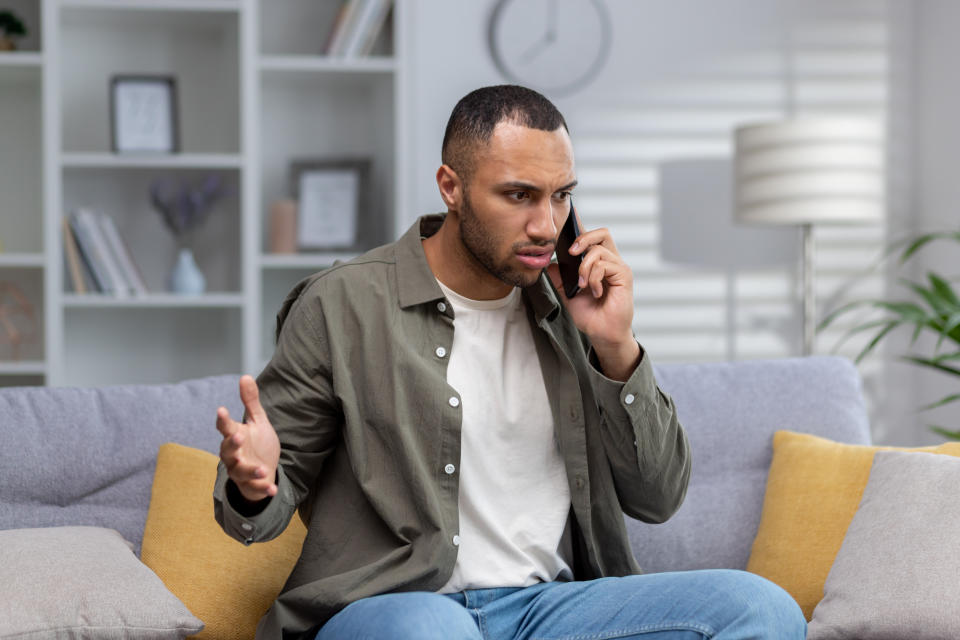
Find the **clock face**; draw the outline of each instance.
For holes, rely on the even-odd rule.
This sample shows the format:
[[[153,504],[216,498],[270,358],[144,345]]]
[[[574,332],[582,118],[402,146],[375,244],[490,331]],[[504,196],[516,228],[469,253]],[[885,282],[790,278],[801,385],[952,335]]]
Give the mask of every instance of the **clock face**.
[[[489,48],[495,64],[507,80],[557,95],[574,92],[592,81],[606,60],[609,53],[612,29],[608,13],[601,0],[497,0],[491,14],[488,32]]]

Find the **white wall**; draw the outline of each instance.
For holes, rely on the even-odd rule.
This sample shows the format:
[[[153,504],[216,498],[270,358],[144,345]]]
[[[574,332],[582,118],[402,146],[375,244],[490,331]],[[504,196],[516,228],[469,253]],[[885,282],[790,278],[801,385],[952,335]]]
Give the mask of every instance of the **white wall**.
[[[915,96],[912,125],[915,136],[913,151],[914,210],[907,212],[909,227],[916,231],[960,230],[960,89],[954,64],[960,57],[960,41],[956,36],[960,18],[960,3],[953,0],[919,0],[913,3],[914,75],[911,88]],[[925,278],[928,270],[954,278],[955,288],[960,288],[960,246],[954,242],[930,244],[915,260],[911,275],[916,281]],[[960,392],[960,381],[955,377],[915,367],[902,366],[915,391],[915,407],[930,403],[947,395]],[[936,423],[955,430],[960,428],[960,402],[913,416],[918,424]],[[918,342],[917,351],[924,355],[932,355],[936,339],[926,338]],[[925,434],[922,442],[936,442],[940,436]]]

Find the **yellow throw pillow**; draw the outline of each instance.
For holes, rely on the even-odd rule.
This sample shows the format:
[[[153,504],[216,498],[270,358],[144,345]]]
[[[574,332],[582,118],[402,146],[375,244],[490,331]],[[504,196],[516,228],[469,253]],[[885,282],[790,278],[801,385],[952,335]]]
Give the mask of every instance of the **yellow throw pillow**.
[[[781,586],[794,597],[809,621],[816,605],[823,598],[823,586],[858,506],[869,477],[875,452],[879,450],[922,451],[960,456],[960,443],[946,443],[939,446],[912,449],[844,444],[807,434],[778,430],[773,438],[773,456],[768,478],[761,520],[746,569],[767,578]]]
[[[141,558],[206,627],[195,638],[249,640],[253,638],[258,621],[275,600],[299,556],[306,530],[296,515],[284,533],[273,541],[246,546],[225,534],[214,519],[212,493],[216,475],[218,458],[208,452],[171,443],[160,446],[149,509],[143,537]]]

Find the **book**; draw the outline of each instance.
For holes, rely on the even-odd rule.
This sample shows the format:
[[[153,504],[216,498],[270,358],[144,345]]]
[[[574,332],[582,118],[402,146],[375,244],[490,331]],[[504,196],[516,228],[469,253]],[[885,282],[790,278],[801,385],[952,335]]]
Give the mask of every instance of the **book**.
[[[105,293],[109,285],[108,276],[105,269],[98,258],[95,245],[83,228],[75,211],[70,213],[68,220],[79,251],[80,256],[90,275],[92,284],[91,291]]]
[[[98,217],[104,235],[113,257],[118,266],[131,293],[138,295],[146,295],[148,291],[142,275],[133,258],[128,246],[121,236],[112,217],[105,213],[101,212]]]
[[[347,45],[356,26],[365,5],[368,0],[347,0],[347,6],[344,12],[343,21],[339,23],[337,31],[334,35],[330,47],[329,55],[342,57],[346,53]]]
[[[321,50],[323,54],[327,55],[331,54],[333,45],[337,38],[342,37],[343,26],[351,0],[342,0],[342,1],[324,44]]]
[[[92,211],[79,207],[70,214],[71,227],[75,233],[78,245],[95,280],[99,291],[121,297],[125,297],[128,293],[128,286],[119,271],[119,267],[114,262],[107,243]]]
[[[379,12],[374,18],[364,40],[361,44],[358,56],[369,56],[373,49],[386,21],[394,0],[381,0],[379,7]]]
[[[343,53],[344,57],[354,57],[358,55],[371,37],[375,38],[378,32],[388,6],[387,0],[361,0],[362,4],[358,8],[358,12],[356,20],[349,31]]]
[[[342,20],[338,20],[336,26],[337,27],[331,38],[330,48],[326,53],[331,56],[342,56],[344,53],[348,37],[353,30],[364,2],[364,0],[346,0],[345,5],[343,9],[344,13]]]
[[[80,294],[84,294],[88,292],[84,271],[75,237],[70,227],[68,218],[64,216],[62,222],[62,228],[66,260],[73,292]]]

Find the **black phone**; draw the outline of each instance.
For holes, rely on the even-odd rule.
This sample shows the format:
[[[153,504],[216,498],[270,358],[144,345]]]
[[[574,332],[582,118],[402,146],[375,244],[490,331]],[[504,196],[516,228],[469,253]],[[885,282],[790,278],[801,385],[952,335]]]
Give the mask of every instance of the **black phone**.
[[[581,254],[574,256],[569,253],[569,248],[581,233],[577,220],[573,203],[571,198],[569,215],[557,239],[556,254],[564,292],[567,298],[572,298],[580,291],[579,282],[579,269],[583,258]]]

